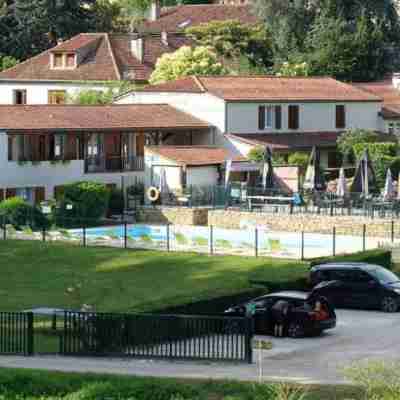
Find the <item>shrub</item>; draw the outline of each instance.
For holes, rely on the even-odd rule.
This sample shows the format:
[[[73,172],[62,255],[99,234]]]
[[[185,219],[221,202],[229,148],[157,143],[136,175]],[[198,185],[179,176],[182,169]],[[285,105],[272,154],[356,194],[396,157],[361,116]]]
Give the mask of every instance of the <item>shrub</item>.
[[[298,166],[302,169],[305,170],[307,167],[309,159],[309,155],[308,153],[300,152],[296,152],[288,156],[288,164],[290,165],[294,165]]]
[[[261,146],[256,146],[251,149],[248,154],[248,159],[254,162],[262,162],[264,159],[265,152],[265,148]]]
[[[63,194],[56,208],[56,223],[63,226],[94,225],[104,216],[107,210],[109,200],[110,192],[106,185],[100,183],[83,181],[70,184],[64,186]],[[67,205],[72,205],[72,209],[67,209]]]
[[[0,203],[0,220],[12,225],[16,228],[19,228],[28,226],[33,229],[49,228],[50,223],[40,209],[31,205],[21,198],[17,197],[13,197],[5,200]]]
[[[108,213],[111,214],[122,214],[124,210],[124,198],[122,190],[116,188],[112,188],[110,191],[108,209]]]

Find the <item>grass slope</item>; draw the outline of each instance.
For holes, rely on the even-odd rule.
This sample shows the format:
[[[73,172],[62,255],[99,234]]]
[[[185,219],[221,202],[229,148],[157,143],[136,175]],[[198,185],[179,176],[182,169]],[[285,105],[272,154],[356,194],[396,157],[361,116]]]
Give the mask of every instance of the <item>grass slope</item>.
[[[264,258],[249,258],[230,256],[212,256],[184,253],[170,253],[151,251],[139,251],[105,248],[84,248],[62,243],[47,243],[28,241],[0,241],[0,310],[15,311],[38,306],[67,307],[76,307],[84,303],[95,305],[98,310],[119,312],[128,311],[147,311],[230,294],[250,289],[249,275],[256,273],[258,277],[265,275],[274,280],[284,280],[289,277],[305,277],[306,265],[299,262]],[[82,285],[80,299],[65,295],[66,288],[78,284]]]

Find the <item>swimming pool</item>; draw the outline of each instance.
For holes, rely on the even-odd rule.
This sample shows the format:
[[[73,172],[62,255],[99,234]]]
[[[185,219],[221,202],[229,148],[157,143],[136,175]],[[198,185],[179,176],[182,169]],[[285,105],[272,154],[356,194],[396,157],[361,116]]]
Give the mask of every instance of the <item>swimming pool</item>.
[[[310,258],[342,253],[352,253],[366,249],[378,248],[384,239],[367,237],[364,245],[363,236],[339,235],[312,233],[303,234],[296,232],[279,232],[261,228],[256,229],[234,229],[212,228],[204,226],[178,226],[152,225],[126,225],[126,241],[127,247],[134,248],[166,249],[178,251],[189,251],[205,253],[227,254],[256,255],[293,258],[300,259],[301,257]],[[88,244],[95,244],[121,246],[125,245],[125,225],[86,228],[86,240]],[[69,230],[72,237],[83,239],[83,229]]]

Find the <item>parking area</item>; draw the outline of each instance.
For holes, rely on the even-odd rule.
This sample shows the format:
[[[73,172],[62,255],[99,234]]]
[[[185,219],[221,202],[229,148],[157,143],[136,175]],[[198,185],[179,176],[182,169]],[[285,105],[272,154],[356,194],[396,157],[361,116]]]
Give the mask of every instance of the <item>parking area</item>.
[[[334,330],[328,331],[320,337],[301,339],[279,339],[268,337],[262,338],[273,342],[272,350],[255,351],[253,365],[225,363],[180,361],[166,361],[100,358],[94,359],[50,356],[52,357],[0,357],[0,367],[34,368],[50,370],[123,374],[143,376],[157,376],[191,378],[216,379],[258,380],[260,376],[260,359],[262,367],[261,371],[263,380],[287,380],[306,383],[338,383],[345,382],[342,370],[353,362],[371,359],[389,360],[400,357],[400,313],[392,314],[371,311],[337,310],[338,325]]]

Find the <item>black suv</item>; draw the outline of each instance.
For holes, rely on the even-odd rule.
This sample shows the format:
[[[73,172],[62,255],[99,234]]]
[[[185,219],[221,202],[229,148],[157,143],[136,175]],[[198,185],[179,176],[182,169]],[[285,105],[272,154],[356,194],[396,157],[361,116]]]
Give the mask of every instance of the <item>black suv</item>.
[[[395,312],[399,310],[400,306],[400,279],[392,272],[380,266],[376,265],[361,263],[332,263],[319,265],[312,267],[310,274],[310,278],[312,286],[320,285],[314,288],[313,293],[325,297],[336,307],[362,308],[365,309],[379,309],[385,312]],[[321,285],[322,281],[326,284]]]

